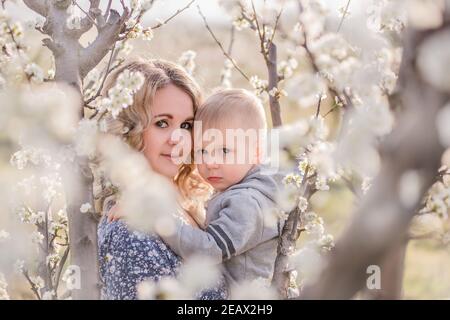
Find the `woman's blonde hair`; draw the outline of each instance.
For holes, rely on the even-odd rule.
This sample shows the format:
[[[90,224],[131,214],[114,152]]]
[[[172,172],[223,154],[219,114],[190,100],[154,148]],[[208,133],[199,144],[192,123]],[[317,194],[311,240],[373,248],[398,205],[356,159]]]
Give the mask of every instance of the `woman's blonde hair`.
[[[125,142],[136,150],[141,151],[145,148],[144,139],[144,132],[150,123],[151,119],[151,108],[156,91],[163,88],[170,84],[174,85],[189,95],[192,100],[194,111],[194,115],[202,101],[202,94],[200,88],[194,79],[181,67],[174,63],[160,59],[152,59],[147,61],[139,60],[132,61],[126,64],[107,77],[101,96],[106,96],[109,89],[114,86],[118,77],[125,69],[134,72],[139,71],[144,77],[144,82],[140,89],[134,94],[133,104],[121,111],[117,117],[113,118],[111,114],[107,114],[104,118],[107,132],[114,135],[122,136]],[[179,189],[182,198],[182,202],[183,207],[193,207],[190,203],[190,199],[210,190],[195,171],[195,166],[192,164],[183,164],[180,168],[174,180]],[[203,224],[203,217],[189,212],[196,222],[201,225]]]

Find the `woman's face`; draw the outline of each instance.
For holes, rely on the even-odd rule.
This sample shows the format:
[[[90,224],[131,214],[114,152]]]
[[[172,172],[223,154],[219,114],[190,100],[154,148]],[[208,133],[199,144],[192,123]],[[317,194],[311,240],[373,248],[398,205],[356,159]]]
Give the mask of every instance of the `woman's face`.
[[[161,89],[157,90],[152,103],[151,112],[152,117],[149,126],[145,129],[143,139],[144,137],[145,148],[143,152],[154,171],[171,179],[177,174],[179,166],[176,157],[186,157],[188,154],[182,154],[177,151],[181,149],[190,151],[191,147],[191,134],[194,118],[194,113],[193,102],[188,94],[174,85],[171,84]],[[177,130],[175,137],[181,133],[183,137],[180,141],[171,135]],[[180,147],[179,143],[184,143],[183,149]],[[178,154],[171,156],[173,151]],[[175,145],[178,148],[174,149]]]

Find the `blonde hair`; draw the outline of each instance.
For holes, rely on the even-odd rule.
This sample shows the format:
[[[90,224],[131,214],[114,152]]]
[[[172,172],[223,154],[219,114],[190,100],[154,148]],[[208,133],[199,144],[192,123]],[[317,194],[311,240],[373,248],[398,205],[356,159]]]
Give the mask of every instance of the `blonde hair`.
[[[208,128],[212,127],[216,128],[221,127],[225,123],[238,123],[242,128],[267,129],[266,115],[263,107],[259,99],[254,94],[247,90],[243,89],[222,89],[210,95],[202,105],[199,110],[195,115],[195,121],[201,121],[203,128]]]
[[[117,117],[113,118],[111,114],[107,114],[104,118],[107,132],[114,135],[122,136],[125,142],[136,150],[141,151],[145,148],[144,139],[144,132],[150,123],[151,119],[151,108],[156,91],[163,88],[170,84],[174,85],[189,95],[193,103],[194,115],[202,101],[202,94],[200,88],[193,78],[182,68],[174,63],[160,59],[153,59],[148,61],[136,60],[128,63],[123,66],[107,77],[101,96],[106,96],[109,89],[114,86],[118,77],[125,69],[134,72],[139,71],[144,77],[144,82],[140,89],[134,94],[133,104],[121,111]],[[183,164],[180,168],[174,180],[179,190],[182,197],[182,207],[191,207],[190,201],[191,196],[196,197],[209,190],[208,186],[203,182],[196,172],[194,164]],[[202,226],[204,218],[188,210],[189,213],[196,222]]]

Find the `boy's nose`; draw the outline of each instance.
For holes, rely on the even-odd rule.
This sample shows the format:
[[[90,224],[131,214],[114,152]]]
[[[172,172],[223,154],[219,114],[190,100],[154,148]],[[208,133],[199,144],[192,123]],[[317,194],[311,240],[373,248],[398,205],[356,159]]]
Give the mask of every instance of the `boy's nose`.
[[[208,170],[217,169],[219,166],[219,164],[215,161],[212,159],[209,160],[211,161],[207,161],[206,166]]]

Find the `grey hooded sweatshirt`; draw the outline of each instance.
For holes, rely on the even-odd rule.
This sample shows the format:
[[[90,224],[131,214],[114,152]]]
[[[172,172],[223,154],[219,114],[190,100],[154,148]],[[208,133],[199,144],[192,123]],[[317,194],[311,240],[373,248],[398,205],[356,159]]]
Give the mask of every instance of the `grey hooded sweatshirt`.
[[[206,255],[212,258],[218,263],[223,262],[224,274],[229,285],[244,280],[252,280],[258,278],[270,279],[272,277],[276,255],[279,231],[281,228],[278,214],[274,214],[277,209],[275,199],[278,192],[281,180],[281,175],[270,175],[264,174],[264,166],[255,166],[248,173],[241,182],[230,187],[224,191],[216,194],[208,201],[206,209],[206,230],[197,228],[185,223],[180,220],[176,220],[177,227],[175,233],[169,236],[162,236],[163,240],[181,257],[186,258],[194,254]]]

